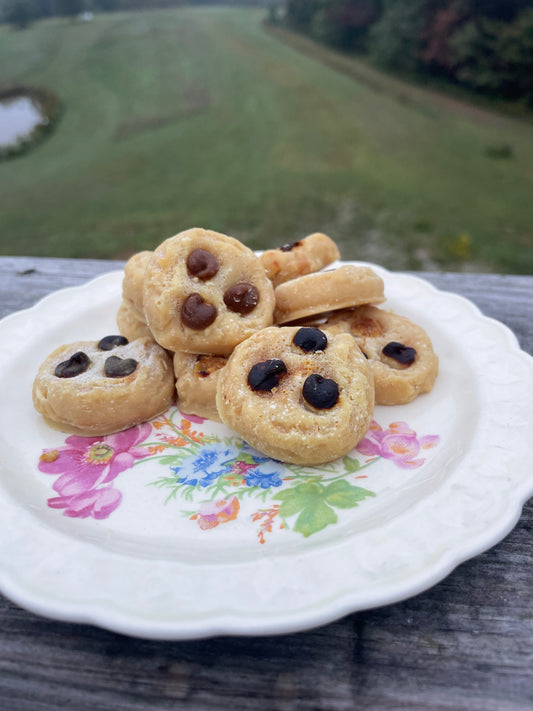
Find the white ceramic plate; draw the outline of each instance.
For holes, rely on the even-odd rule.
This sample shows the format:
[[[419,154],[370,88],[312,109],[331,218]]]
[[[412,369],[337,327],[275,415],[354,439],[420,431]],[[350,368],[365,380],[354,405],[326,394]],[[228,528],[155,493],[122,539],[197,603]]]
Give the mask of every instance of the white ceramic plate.
[[[296,631],[325,623],[350,612],[398,601],[430,587],[463,561],[495,544],[512,529],[527,498],[533,494],[532,443],[533,360],[519,349],[515,337],[504,325],[483,316],[467,299],[437,290],[419,278],[393,273],[370,264],[385,279],[386,307],[411,318],[428,330],[440,359],[440,373],[433,391],[402,407],[376,407],[375,423],[359,449],[337,463],[314,470],[286,466],[260,456],[222,425],[183,416],[175,407],[164,416],[121,435],[87,440],[51,429],[31,407],[32,379],[45,356],[60,344],[101,337],[117,331],[114,318],[120,302],[122,273],[113,272],[79,287],[58,291],[28,310],[10,316],[0,323],[0,589],[6,596],[34,612],[69,621],[87,622],[131,635],[164,639],[184,639],[220,634],[269,634]]]

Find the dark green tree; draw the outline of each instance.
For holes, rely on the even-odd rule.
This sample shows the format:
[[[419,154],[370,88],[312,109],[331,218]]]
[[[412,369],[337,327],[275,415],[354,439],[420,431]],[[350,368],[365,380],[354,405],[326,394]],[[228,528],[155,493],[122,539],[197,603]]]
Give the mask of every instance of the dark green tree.
[[[73,18],[81,13],[85,9],[85,5],[84,0],[55,0],[56,14],[60,16]]]
[[[9,0],[4,7],[3,20],[16,29],[22,30],[29,26],[34,18],[33,8],[29,0]]]
[[[425,23],[425,0],[387,0],[382,15],[372,27],[369,33],[369,52],[377,62],[387,67],[402,71],[414,71],[418,68],[421,46],[422,31]]]
[[[361,50],[365,48],[365,42],[369,29],[379,16],[381,11],[382,0],[332,0],[322,3],[313,16],[310,27],[311,34],[321,41],[348,50],[354,49]]]
[[[521,98],[533,105],[533,7],[523,11],[511,22],[496,21],[483,16],[465,23],[450,37],[450,45],[454,53],[455,67],[455,75],[458,81],[480,92],[515,100]]]
[[[299,31],[308,31],[316,13],[324,3],[319,0],[287,0],[285,12],[286,21],[289,26]]]

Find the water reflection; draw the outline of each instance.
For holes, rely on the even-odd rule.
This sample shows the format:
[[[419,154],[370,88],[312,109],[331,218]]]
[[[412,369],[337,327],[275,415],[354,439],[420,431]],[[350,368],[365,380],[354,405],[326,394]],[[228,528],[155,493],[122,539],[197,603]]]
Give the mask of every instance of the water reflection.
[[[10,97],[0,98],[0,148],[5,148],[16,145],[20,141],[29,137],[34,129],[39,125],[47,122],[39,104],[28,96],[20,95]]]

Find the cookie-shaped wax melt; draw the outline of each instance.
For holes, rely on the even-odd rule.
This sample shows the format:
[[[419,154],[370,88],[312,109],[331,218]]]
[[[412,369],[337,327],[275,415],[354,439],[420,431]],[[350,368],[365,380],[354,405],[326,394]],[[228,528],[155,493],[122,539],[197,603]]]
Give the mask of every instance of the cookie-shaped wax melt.
[[[276,304],[273,321],[277,324],[284,324],[326,312],[343,308],[372,303],[380,303],[385,301],[383,280],[369,267],[350,265],[345,265],[338,268],[310,274],[283,283],[276,287],[275,292]]]
[[[227,362],[227,357],[222,356],[190,354],[181,352],[176,352],[173,359],[178,401],[178,406],[182,412],[195,415],[215,421],[220,421],[216,405],[216,395],[217,381],[221,370]]]
[[[130,341],[139,338],[147,338],[154,339],[144,317],[144,313],[136,308],[131,300],[123,297],[122,301],[117,313],[116,320],[120,334],[126,337]]]
[[[345,455],[360,441],[371,423],[374,405],[374,395],[372,377],[368,363],[350,334],[326,334],[318,328],[270,327],[258,332],[236,347],[218,378],[216,403],[221,420],[260,452],[279,460],[304,465],[318,465]]]
[[[175,394],[175,382],[171,359],[165,351],[151,339],[138,339],[131,342],[121,335],[106,336],[98,342],[90,341],[77,342],[59,347],[46,358],[39,370],[33,384],[33,402],[37,411],[59,425],[84,435],[103,435],[119,431],[148,420],[159,414],[172,404]]]
[[[319,270],[340,258],[340,253],[337,246],[333,240],[323,233],[314,233],[300,240],[286,244],[276,249],[267,250],[261,254],[259,258],[274,286],[290,280]]]
[[[158,343],[168,350],[202,354],[228,355],[236,345],[256,331],[271,324],[274,305],[273,287],[258,257],[247,247],[234,238],[208,230],[193,228],[168,239],[157,248],[147,266],[144,278],[143,303],[147,323]]]
[[[351,310],[347,310],[331,316],[323,326],[327,332],[346,332],[352,335],[368,359],[374,377],[376,404],[383,405],[405,404],[416,398],[419,394],[429,392],[432,388],[438,373],[438,358],[434,351],[431,341],[424,329],[405,317],[373,306],[362,306]]]
[[[153,252],[146,250],[135,254],[126,262],[124,269],[124,276],[122,284],[122,293],[124,298],[132,302],[135,308],[142,313],[143,309],[143,286],[146,267],[152,256]]]

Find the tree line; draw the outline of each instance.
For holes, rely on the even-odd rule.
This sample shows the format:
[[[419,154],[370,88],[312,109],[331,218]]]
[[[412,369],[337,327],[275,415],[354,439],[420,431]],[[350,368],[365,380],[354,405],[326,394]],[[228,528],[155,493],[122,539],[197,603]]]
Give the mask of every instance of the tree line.
[[[533,106],[533,0],[287,0],[283,3],[271,5],[269,15],[271,21],[283,22],[292,29],[307,34],[324,43],[346,51],[364,53],[383,67],[407,74],[420,74],[444,79],[483,94],[510,100],[519,100]]]
[[[265,5],[265,0],[212,0],[0,0],[0,22],[7,23],[18,29],[23,29],[29,26],[34,21],[54,16],[75,17],[85,12],[106,12],[162,8],[189,5],[223,4],[232,5],[259,6]]]

